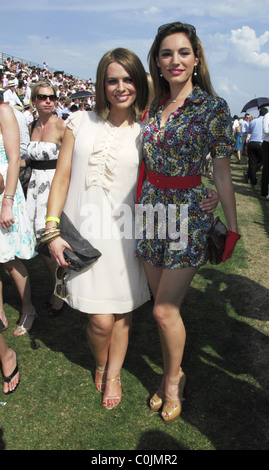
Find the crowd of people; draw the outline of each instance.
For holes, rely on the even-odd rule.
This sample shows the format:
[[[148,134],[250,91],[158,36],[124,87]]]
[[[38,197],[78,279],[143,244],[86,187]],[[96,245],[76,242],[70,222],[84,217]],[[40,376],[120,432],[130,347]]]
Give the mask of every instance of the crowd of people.
[[[24,112],[27,117],[29,123],[32,122],[36,115],[36,108],[30,103],[31,87],[39,81],[48,81],[56,88],[57,104],[55,111],[60,118],[66,119],[72,111],[85,109],[90,110],[95,105],[95,85],[91,79],[87,80],[76,78],[61,71],[50,72],[45,61],[41,67],[33,66],[7,58],[0,67],[0,88],[4,94],[4,102],[8,102],[19,110]],[[72,95],[83,92],[83,99],[76,98],[72,98]]]
[[[213,213],[220,198],[228,229],[222,262],[230,258],[239,239],[236,214],[236,205],[230,169],[230,161],[234,144],[232,121],[227,103],[216,95],[211,83],[203,48],[193,25],[177,22],[160,26],[149,54],[149,64],[154,93],[149,103],[149,79],[139,58],[126,48],[117,48],[104,54],[97,67],[96,84],[65,80],[64,76],[51,77],[46,67],[39,71],[22,70],[26,87],[20,101],[23,106],[27,105],[29,87],[31,105],[34,109],[26,152],[20,160],[20,124],[14,111],[21,105],[15,101],[11,83],[6,83],[6,103],[0,103],[0,127],[2,140],[0,170],[3,176],[1,202],[0,262],[9,268],[19,291],[15,263],[35,255],[33,243],[37,241],[48,246],[50,256],[42,255],[56,285],[62,278],[65,289],[52,294],[48,302],[48,311],[51,315],[60,314],[64,300],[73,308],[88,314],[87,340],[96,365],[94,386],[103,394],[102,405],[107,411],[115,408],[122,400],[121,371],[127,350],[132,321],[132,312],[153,297],[153,314],[158,326],[163,362],[163,376],[159,387],[150,400],[150,410],[161,411],[162,418],[167,424],[180,416],[186,376],[182,369],[186,333],[181,314],[181,305],[192,280],[200,267],[207,263],[207,235],[213,221]],[[60,222],[63,211],[78,231],[87,225],[86,236],[102,256],[90,266],[78,271],[71,270],[65,249],[73,249],[61,235]],[[15,351],[8,350],[0,333],[0,358],[3,365],[4,393],[13,392],[20,383]],[[29,284],[28,299],[22,297],[23,309],[15,336],[28,334],[36,317]],[[165,219],[152,218],[155,222],[152,236],[148,236],[146,214],[137,219],[136,209],[161,206],[164,210]],[[218,193],[205,187],[201,179],[208,154],[211,154],[215,185]],[[80,103],[72,102],[72,96],[79,87],[94,94],[94,100]],[[20,165],[31,170],[25,189],[26,201],[23,194],[24,174],[19,177]],[[65,91],[67,113],[58,114],[57,109]],[[121,214],[128,206],[128,224],[123,235]],[[0,318],[4,330],[8,322],[1,304]],[[181,206],[188,207],[188,214],[182,219]],[[11,145],[9,125],[13,121],[12,137],[16,136]],[[4,364],[8,352],[14,363]],[[139,222],[139,237],[134,236]],[[142,174],[142,186],[137,185]],[[165,236],[160,235],[165,224]],[[26,272],[23,280],[27,283],[28,277]],[[16,247],[16,252],[5,254]],[[15,213],[19,210],[21,221]]]
[[[248,167],[246,172],[244,172],[244,179],[246,183],[250,182],[252,186],[256,186],[258,182],[257,173],[261,171],[261,190],[260,188],[261,197],[268,201],[269,201],[269,118],[268,109],[262,106],[259,110],[259,115],[256,119],[247,112],[243,118],[239,119],[236,114],[233,118],[233,130],[236,141],[234,148],[234,151],[237,155],[239,163],[247,163]]]

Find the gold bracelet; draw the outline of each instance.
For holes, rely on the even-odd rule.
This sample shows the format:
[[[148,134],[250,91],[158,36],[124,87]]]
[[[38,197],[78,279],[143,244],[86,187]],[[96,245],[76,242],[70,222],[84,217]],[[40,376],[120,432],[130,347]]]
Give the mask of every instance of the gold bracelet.
[[[47,243],[60,236],[60,232],[56,232],[58,233],[53,233],[46,235],[43,237],[42,237],[40,241],[44,244]]]
[[[48,229],[44,231],[43,230],[42,237],[47,235],[51,233],[61,232],[59,231],[61,230],[55,227],[53,227]]]

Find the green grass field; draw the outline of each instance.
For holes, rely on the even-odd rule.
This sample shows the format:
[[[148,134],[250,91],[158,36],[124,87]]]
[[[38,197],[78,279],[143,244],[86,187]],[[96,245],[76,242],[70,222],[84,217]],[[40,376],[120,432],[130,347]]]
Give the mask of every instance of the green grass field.
[[[14,394],[7,396],[1,393],[0,401],[8,403],[0,408],[0,450],[133,450],[178,452],[182,450],[268,450],[268,338],[269,272],[268,261],[269,203],[260,202],[257,190],[244,183],[242,176],[243,168],[234,162],[232,168],[237,200],[239,224],[242,236],[232,260],[216,267],[209,264],[200,269],[185,299],[182,312],[187,331],[187,339],[183,367],[187,377],[186,394],[181,417],[171,424],[165,424],[158,413],[151,412],[148,405],[149,397],[157,390],[162,374],[161,353],[156,325],[152,318],[152,303],[150,302],[135,312],[130,344],[122,373],[123,398],[121,404],[110,412],[101,407],[102,396],[95,388],[93,381],[94,365],[85,337],[86,316],[66,306],[62,314],[53,320],[47,317],[44,303],[50,297],[52,286],[42,261],[37,258],[28,262],[34,303],[38,317],[29,335],[17,338],[12,335],[19,317],[20,302],[14,286],[6,276],[4,287],[5,310],[10,326],[3,334],[8,345],[16,350],[21,374],[21,383]],[[248,239],[254,229],[253,240]],[[263,237],[260,245],[260,232]],[[206,179],[209,186],[213,183]]]

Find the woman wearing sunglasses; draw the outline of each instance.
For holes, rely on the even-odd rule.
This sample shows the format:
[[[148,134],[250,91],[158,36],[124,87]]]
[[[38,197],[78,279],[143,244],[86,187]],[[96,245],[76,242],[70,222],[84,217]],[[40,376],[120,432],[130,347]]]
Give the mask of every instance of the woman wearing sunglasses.
[[[56,89],[48,82],[42,81],[36,83],[33,87],[31,93],[31,103],[36,108],[38,115],[38,119],[33,122],[30,128],[31,140],[28,146],[28,154],[32,171],[31,177],[28,188],[27,199],[27,205],[30,216],[34,226],[35,233],[37,240],[39,239],[45,224],[48,197],[52,180],[55,172],[58,156],[65,128],[65,122],[54,114],[56,102]],[[53,316],[61,311],[63,303],[60,299],[53,295],[49,304],[50,309],[49,314]],[[54,282],[56,265],[51,258],[41,255],[47,266]]]
[[[223,260],[229,258],[239,237],[237,226],[235,199],[230,172],[230,158],[233,152],[233,142],[230,112],[225,101],[215,95],[213,91],[202,45],[196,34],[195,28],[190,25],[176,22],[160,27],[149,54],[150,71],[155,87],[155,95],[148,118],[142,129],[142,143],[148,176],[143,186],[139,202],[144,205],[161,203],[167,207],[172,206],[176,207],[177,220],[176,231],[163,240],[159,240],[157,235],[152,239],[145,237],[137,242],[136,255],[142,259],[154,300],[153,314],[158,324],[163,360],[163,377],[159,388],[150,401],[150,406],[153,411],[162,410],[161,415],[165,422],[171,422],[181,414],[181,401],[186,378],[181,368],[186,333],[181,314],[181,305],[187,290],[198,269],[207,262],[207,234],[212,222],[212,215],[201,210],[201,202],[206,196],[206,190],[200,180],[208,153],[213,157],[214,179],[229,230]],[[180,218],[183,207],[187,208],[183,234],[184,243],[180,244]]]

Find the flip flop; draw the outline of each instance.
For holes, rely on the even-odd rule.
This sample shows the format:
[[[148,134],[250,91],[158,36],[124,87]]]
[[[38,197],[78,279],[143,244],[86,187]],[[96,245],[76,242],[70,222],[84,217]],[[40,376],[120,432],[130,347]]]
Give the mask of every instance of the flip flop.
[[[10,382],[15,375],[19,372],[18,365],[18,363],[16,363],[16,366],[11,375],[7,377],[2,374],[3,378],[3,382],[7,383],[11,383]],[[19,376],[19,380],[15,388],[12,390],[5,393],[7,395],[12,393],[16,390],[18,386],[20,381],[20,377]]]

